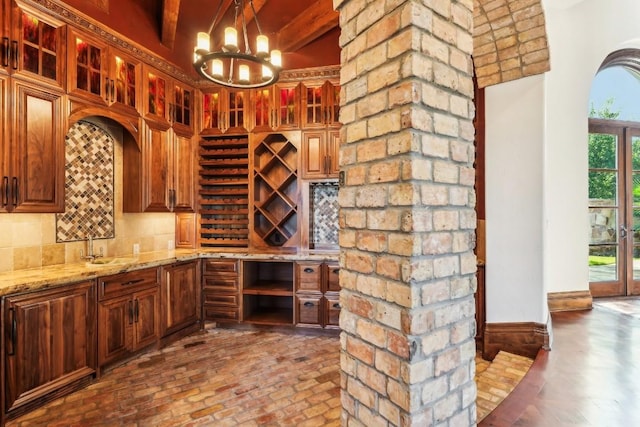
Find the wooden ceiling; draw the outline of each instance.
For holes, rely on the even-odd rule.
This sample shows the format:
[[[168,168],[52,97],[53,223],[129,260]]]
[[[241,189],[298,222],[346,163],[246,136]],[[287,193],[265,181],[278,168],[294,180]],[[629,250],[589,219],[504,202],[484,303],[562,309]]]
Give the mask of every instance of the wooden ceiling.
[[[197,75],[192,65],[193,55],[197,32],[209,30],[220,4],[221,10],[216,27],[212,32],[212,48],[219,46],[224,27],[233,23],[235,11],[235,0],[125,0],[62,0],[67,4],[178,66],[197,79]],[[283,53],[283,66],[284,70],[340,64],[339,29],[339,13],[333,10],[333,0],[252,0],[263,33],[270,37],[270,49],[280,49]],[[248,1],[244,0],[245,6],[242,12],[246,18],[251,48],[255,50],[255,37],[257,29]]]

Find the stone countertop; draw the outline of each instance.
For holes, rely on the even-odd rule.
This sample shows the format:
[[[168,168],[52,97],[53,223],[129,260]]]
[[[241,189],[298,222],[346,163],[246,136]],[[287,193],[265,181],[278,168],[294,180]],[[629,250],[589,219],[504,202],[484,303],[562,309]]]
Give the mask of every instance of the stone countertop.
[[[295,261],[302,260],[337,260],[339,254],[334,251],[268,251],[247,250],[240,252],[219,249],[202,248],[198,249],[178,249],[170,251],[162,251],[142,253],[138,255],[115,257],[127,262],[112,264],[93,264],[82,262],[56,265],[38,268],[11,271],[0,273],[0,296],[31,291],[46,289],[109,275],[170,264],[177,262],[199,259],[220,258],[226,259],[285,260]]]

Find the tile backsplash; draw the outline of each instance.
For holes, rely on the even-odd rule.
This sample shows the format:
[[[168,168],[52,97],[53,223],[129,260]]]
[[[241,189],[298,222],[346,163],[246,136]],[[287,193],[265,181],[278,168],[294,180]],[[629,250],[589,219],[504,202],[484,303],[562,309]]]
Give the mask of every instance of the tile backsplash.
[[[12,213],[10,214],[0,214],[0,272],[47,266],[65,263],[79,262],[81,250],[86,252],[86,244],[85,240],[57,242],[56,214],[36,214]],[[94,242],[94,249],[98,254],[101,248],[106,256],[116,256],[131,255],[134,243],[140,244],[140,252],[166,250],[170,241],[175,240],[175,215],[171,213],[122,213],[122,134],[118,135],[117,128],[109,128],[109,133],[115,142],[113,160],[114,193],[113,202],[113,221],[115,233],[113,237],[101,239]],[[96,213],[96,219],[103,216]]]
[[[310,242],[313,247],[326,246],[338,246],[338,215],[339,211],[338,198],[338,183],[315,183],[310,185],[310,205],[311,213]]]

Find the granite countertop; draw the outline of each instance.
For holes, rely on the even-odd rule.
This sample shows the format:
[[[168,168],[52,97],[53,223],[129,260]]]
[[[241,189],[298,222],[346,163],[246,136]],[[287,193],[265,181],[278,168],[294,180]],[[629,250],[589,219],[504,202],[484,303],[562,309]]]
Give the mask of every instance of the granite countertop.
[[[170,264],[183,261],[212,258],[258,260],[315,260],[319,261],[330,260],[337,260],[339,254],[335,251],[271,251],[245,250],[241,252],[219,249],[202,248],[198,249],[179,249],[168,251],[147,252],[136,255],[116,257],[116,262],[109,264],[92,264],[84,262],[54,265],[45,267],[11,271],[0,273],[0,296],[30,291],[41,290],[85,280],[91,280],[99,277]]]

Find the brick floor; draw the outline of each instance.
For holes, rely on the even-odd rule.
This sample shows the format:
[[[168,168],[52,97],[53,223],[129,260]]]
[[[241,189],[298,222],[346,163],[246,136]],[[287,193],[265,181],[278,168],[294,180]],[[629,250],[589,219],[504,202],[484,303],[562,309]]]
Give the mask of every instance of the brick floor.
[[[208,327],[161,350],[148,352],[104,373],[100,379],[84,389],[50,403],[43,407],[7,423],[7,427],[45,426],[49,427],[76,426],[137,426],[142,427],[223,426],[294,426],[298,427],[341,426],[339,338],[335,336],[292,334],[268,330],[239,330]],[[497,356],[498,365],[477,359],[478,405],[479,420],[498,404],[509,391],[506,386],[515,386],[528,367],[528,361],[512,355]]]

